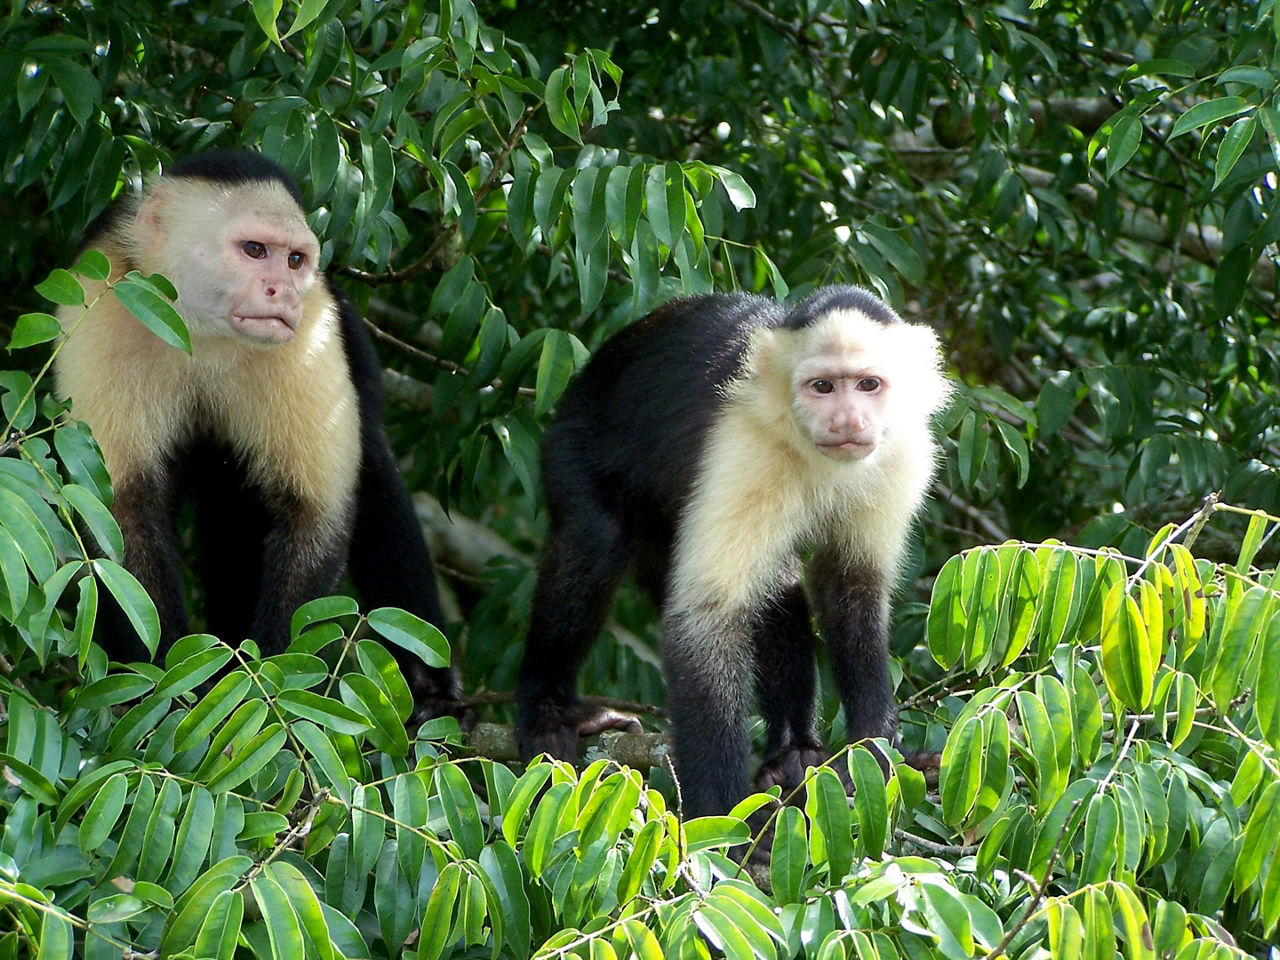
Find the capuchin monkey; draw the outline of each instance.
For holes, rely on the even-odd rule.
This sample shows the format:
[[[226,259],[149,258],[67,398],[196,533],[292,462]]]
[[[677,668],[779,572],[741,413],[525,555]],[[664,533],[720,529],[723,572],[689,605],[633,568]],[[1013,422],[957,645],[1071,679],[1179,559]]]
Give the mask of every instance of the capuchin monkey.
[[[711,295],[673,301],[605,342],[567,391],[545,438],[543,476],[550,521],[534,595],[531,624],[518,685],[518,736],[523,754],[576,758],[578,736],[608,728],[639,729],[634,717],[586,707],[576,695],[576,675],[603,622],[619,579],[629,570],[663,608],[663,656],[673,728],[675,767],[687,816],[724,813],[749,793],[747,728],[754,687],[767,728],[766,756],[754,784],[796,786],[809,766],[826,760],[816,729],[815,639],[809,606],[813,605],[845,712],[849,741],[880,736],[896,742],[897,722],[888,663],[889,598],[916,515],[935,471],[936,450],[929,421],[949,398],[936,335],[926,326],[909,324],[870,292],[853,286],[824,287],[789,309],[753,295]],[[808,552],[808,597],[802,584],[802,556]]]
[[[190,330],[191,356],[160,341],[99,283],[85,283],[91,308],[62,308],[64,340],[55,360],[56,385],[97,438],[115,490],[112,512],[124,534],[125,565],[151,595],[159,612],[162,651],[188,630],[176,519],[184,502],[194,507],[197,576],[204,587],[207,628],[231,643],[252,637],[265,655],[281,652],[288,642],[291,616],[301,603],[333,592],[345,567],[368,607],[395,605],[443,626],[430,557],[381,421],[381,367],[357,310],[318,270],[319,245],[305,218],[295,183],[273,162],[248,151],[199,153],[176,164],[142,198],[118,204],[92,231],[85,245],[108,256],[113,280],[132,270],[166,275],[179,291],[176,307]],[[430,667],[395,649],[421,715],[445,712],[458,691],[452,671]],[[98,638],[110,656],[120,660],[148,659],[147,650],[116,604],[107,602]]]

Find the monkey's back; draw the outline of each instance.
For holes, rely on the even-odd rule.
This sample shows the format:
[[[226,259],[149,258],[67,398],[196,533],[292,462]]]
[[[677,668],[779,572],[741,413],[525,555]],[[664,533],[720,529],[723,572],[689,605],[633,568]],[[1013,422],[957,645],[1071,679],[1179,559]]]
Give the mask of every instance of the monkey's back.
[[[700,462],[710,425],[725,402],[724,388],[742,369],[743,354],[753,330],[778,324],[785,315],[775,303],[750,294],[715,294],[670,301],[604,342],[567,390],[543,443],[543,487],[553,526],[577,510],[601,509],[622,525],[635,550],[642,578],[657,593],[664,573],[677,514],[687,498],[696,471],[688,466]]]

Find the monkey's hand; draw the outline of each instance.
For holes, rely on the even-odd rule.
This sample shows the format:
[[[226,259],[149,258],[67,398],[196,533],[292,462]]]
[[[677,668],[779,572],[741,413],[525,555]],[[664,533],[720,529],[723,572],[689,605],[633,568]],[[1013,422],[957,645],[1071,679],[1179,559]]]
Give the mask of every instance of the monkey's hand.
[[[543,752],[557,758],[572,761],[578,759],[578,740],[580,736],[590,736],[612,729],[632,733],[643,733],[640,722],[635,716],[606,707],[599,707],[581,703],[540,705],[535,718],[526,728],[522,726],[518,732],[521,755],[528,760]]]

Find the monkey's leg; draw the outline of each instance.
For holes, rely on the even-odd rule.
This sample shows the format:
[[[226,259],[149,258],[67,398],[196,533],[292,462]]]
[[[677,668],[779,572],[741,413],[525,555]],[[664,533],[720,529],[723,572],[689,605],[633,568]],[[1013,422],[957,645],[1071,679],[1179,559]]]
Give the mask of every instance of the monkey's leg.
[[[897,719],[889,670],[887,624],[889,603],[887,578],[871,564],[857,559],[847,559],[832,548],[818,550],[812,561],[810,579],[821,630],[828,647],[834,677],[846,714],[848,740],[852,742],[871,737],[882,737],[896,741]],[[886,766],[886,759],[879,757],[882,766]]]
[[[159,616],[161,635],[157,653],[161,656],[175,640],[188,631],[179,544],[173,520],[173,482],[168,470],[162,467],[144,474],[137,474],[117,480],[112,512],[122,532],[125,545],[124,564],[152,598]],[[151,656],[125,614],[112,597],[102,595],[99,638],[108,655],[117,660],[150,660]]]
[[[677,612],[666,617],[663,645],[665,673],[668,685],[668,706],[672,718],[675,764],[686,818],[725,813],[748,793],[747,765],[749,750],[747,731],[752,652],[751,618],[737,613],[716,617]]]
[[[347,554],[350,525],[342,518],[324,515],[318,507],[292,495],[274,492],[267,495],[267,509],[273,519],[263,543],[261,584],[250,635],[259,643],[264,656],[282,652],[289,640],[290,620],[297,607],[305,602],[332,592],[340,577]]]
[[[382,428],[363,428],[362,464],[358,482],[356,513],[349,558],[349,573],[367,610],[387,605],[402,608],[444,630],[444,625],[431,558],[413,504]],[[417,717],[423,720],[442,715],[462,713],[456,669],[431,667],[397,646],[390,647],[413,694]]]
[[[599,633],[615,589],[627,565],[628,556],[618,524],[607,514],[595,511],[589,501],[572,509],[568,520],[549,533],[542,552],[532,606],[531,621],[517,687],[517,735],[522,756],[527,759],[544,752],[563,759],[576,759],[579,732],[595,732],[612,727],[633,729],[639,725],[635,719],[585,706],[577,696],[576,683],[578,670]]]
[[[816,686],[815,639],[810,621],[809,607],[798,577],[792,572],[786,590],[767,605],[755,630],[756,677],[760,711],[766,722],[768,733],[765,756],[754,781],[756,790],[765,790],[775,784],[783,786],[784,793],[800,784],[807,766],[821,764],[826,758],[816,730],[815,707]]]

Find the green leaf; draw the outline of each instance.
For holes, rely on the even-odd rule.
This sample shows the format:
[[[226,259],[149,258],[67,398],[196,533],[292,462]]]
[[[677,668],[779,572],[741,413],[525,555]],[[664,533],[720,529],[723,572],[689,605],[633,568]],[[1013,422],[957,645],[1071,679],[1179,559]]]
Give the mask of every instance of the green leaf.
[[[573,371],[573,350],[568,334],[558,329],[551,329],[544,340],[537,372],[535,407],[537,413],[542,416],[549,411],[563,392]]]
[[[145,276],[135,270],[130,272],[114,286],[113,291],[118,300],[149,330],[167,344],[191,354],[190,337],[183,319],[174,308],[169,294],[173,287],[166,279],[157,275]]]
[[[1229,127],[1220,144],[1215,164],[1215,172],[1213,186],[1215,190],[1226,179],[1253,138],[1258,127],[1257,116],[1241,117]]]
[[[321,904],[315,892],[302,873],[294,864],[284,861],[279,861],[266,865],[263,875],[269,875],[284,893],[290,908],[300,925],[309,947],[308,955],[315,954],[322,960],[333,960],[336,956],[328,926]]]
[[[203,786],[195,785],[190,788],[185,810],[179,823],[174,848],[174,856],[164,883],[169,890],[185,890],[191,885],[209,853],[214,827],[215,804],[212,796]]]
[[[84,816],[79,829],[79,842],[81,849],[88,853],[94,851],[106,841],[123,810],[128,790],[128,778],[123,774],[118,773],[110,777],[94,798]]]
[[[685,230],[685,194],[683,173],[678,162],[651,166],[647,177],[645,191],[648,220],[659,242],[673,249]]]
[[[1169,135],[1170,140],[1190,131],[1204,127],[1229,117],[1236,116],[1253,108],[1243,99],[1234,95],[1200,102],[1178,117]]]
[[[1068,900],[1054,897],[1047,905],[1048,921],[1048,946],[1052,957],[1059,958],[1069,958],[1088,956],[1085,946],[1085,930],[1082,918]]]
[[[1106,177],[1108,181],[1128,163],[1140,146],[1143,134],[1143,127],[1140,118],[1130,115],[1117,121],[1111,131],[1107,144],[1106,167]]]
[[[943,750],[939,779],[939,792],[944,820],[951,825],[960,826],[966,824],[966,817],[976,800],[981,783],[983,771],[982,742],[982,722],[980,717],[974,714],[958,722],[952,729]]]
[[[108,675],[81,688],[79,697],[76,702],[79,709],[94,710],[112,706],[132,700],[152,690],[155,682],[148,677],[134,673],[119,673]]]
[[[128,619],[146,647],[154,655],[159,642],[160,626],[155,605],[145,590],[131,574],[121,566],[108,559],[98,559],[90,563],[96,577],[102,582],[125,613]]]
[[[205,650],[188,657],[173,665],[156,686],[155,692],[156,696],[174,698],[193,690],[214,676],[234,655],[228,647],[216,646]]]
[[[291,733],[301,742],[319,768],[319,785],[332,787],[346,805],[352,802],[351,780],[335,747],[320,728],[309,722],[304,721],[291,724],[289,728]]]
[[[69,483],[62,487],[62,494],[83,521],[90,534],[109,559],[118,563],[122,558],[124,550],[123,537],[116,521],[109,511],[92,491],[75,483]]]
[[[0,770],[7,783],[17,787],[37,802],[47,807],[55,807],[58,802],[58,793],[51,782],[36,768],[6,753],[0,753]]]
[[[66,58],[56,57],[48,60],[54,80],[63,96],[64,102],[79,127],[84,128],[89,121],[102,98],[102,88],[93,73],[80,64]]]
[[[361,713],[373,723],[366,733],[370,741],[379,749],[394,756],[402,756],[408,752],[409,744],[407,732],[394,707],[378,685],[364,676],[356,673],[350,673],[343,676],[339,684],[339,693],[347,706]]]
[[[282,690],[275,700],[285,714],[312,720],[325,729],[354,736],[359,736],[372,728],[373,724],[364,714],[340,702],[307,690]]]
[[[56,338],[61,333],[61,326],[56,317],[46,313],[33,312],[20,315],[15,323],[7,349],[12,350],[47,342]]]
[[[1152,696],[1155,664],[1153,660],[1151,641],[1135,600],[1125,592],[1123,581],[1111,588],[1104,602],[1101,645],[1103,674],[1108,690],[1116,701],[1137,713],[1148,705]]]
[[[1263,736],[1273,748],[1280,749],[1280,684],[1259,683],[1255,689],[1256,715]],[[1280,617],[1275,617],[1271,621],[1261,643],[1261,653],[1259,663],[1259,677],[1280,677]]]
[[[302,0],[297,15],[287,31],[280,38],[286,38],[299,32],[316,20],[327,4],[327,0]]]
[[[1043,384],[1036,402],[1036,409],[1041,435],[1047,437],[1054,435],[1069,421],[1078,405],[1079,400],[1074,377],[1068,376],[1057,376],[1046,380]]]
[[[933,657],[945,670],[957,663],[963,651],[966,617],[961,589],[961,576],[964,560],[961,554],[948,559],[935,578],[926,629],[930,652]]]
[[[458,863],[450,862],[443,868],[427,902],[421,926],[422,933],[418,949],[419,960],[439,960],[450,935],[454,910],[462,877],[461,867]]]
[[[217,960],[233,960],[236,947],[243,923],[244,905],[242,894],[238,891],[224,890],[216,895],[210,905],[209,912],[203,920],[196,935],[193,952],[195,956],[213,958]]]
[[[231,757],[229,764],[212,777],[206,785],[211,793],[216,794],[238,786],[274,759],[287,739],[286,731],[281,725],[274,723],[260,731]]]
[[[1235,867],[1233,883],[1238,895],[1242,895],[1261,875],[1264,862],[1275,850],[1280,842],[1280,781],[1273,781],[1268,784],[1259,797],[1244,828],[1241,852]],[[1280,868],[1273,861],[1268,869],[1273,872]]]
[[[1246,683],[1245,679],[1256,656],[1258,642],[1272,617],[1275,597],[1272,592],[1261,587],[1253,587],[1237,599],[1226,600],[1225,622],[1220,635],[1210,671],[1208,683],[1215,707],[1225,714]]]
[[[720,166],[710,165],[710,169],[715,173],[724,187],[735,210],[739,211],[756,207],[756,195],[746,180],[736,172]]]
[[[372,610],[366,617],[370,627],[382,637],[415,655],[430,667],[448,667],[450,660],[448,642],[437,628],[423,619],[403,610],[389,607]]]
[[[269,41],[278,46],[280,42],[280,37],[275,23],[283,6],[283,0],[252,0],[251,6],[258,25]]]
[[[545,102],[551,123],[559,131],[577,143],[581,143],[580,128],[574,105],[571,99],[570,68],[565,65],[555,69],[550,76],[546,85]]]
[[[851,817],[844,788],[833,771],[827,768],[816,769],[808,783],[805,811],[821,848],[813,851],[813,863],[825,862],[832,882],[840,882],[848,872],[852,863],[853,847],[851,832]]]
[[[351,597],[338,595],[318,598],[305,603],[296,610],[291,618],[290,629],[291,639],[296,640],[304,630],[318,623],[343,617],[359,614],[359,606]]]
[[[969,957],[974,955],[975,951],[971,919],[958,891],[948,885],[935,882],[925,882],[920,885],[923,896],[923,910],[930,932],[939,939],[939,951],[946,957]]]
[[[78,306],[84,304],[86,296],[84,289],[75,276],[65,269],[57,268],[51,272],[47,278],[35,287],[36,292],[46,299],[54,303],[65,306]]]
[[[507,843],[513,847],[517,845],[524,816],[541,791],[543,786],[552,774],[552,766],[548,763],[536,763],[530,765],[519,779],[508,797],[502,820],[502,834]]]
[[[853,799],[861,855],[872,860],[881,858],[887,837],[889,822],[889,809],[884,776],[877,761],[866,746],[860,745],[848,753],[847,762],[852,784],[854,788]]]
[[[1057,800],[1067,785],[1069,772],[1063,765],[1053,723],[1042,699],[1026,691],[1019,691],[1015,696],[1027,746],[1035,763],[1036,773],[1037,806],[1047,808]]]
[[[484,836],[477,799],[466,777],[458,767],[452,764],[444,764],[435,771],[436,783],[451,836],[456,840],[468,858],[478,857],[484,841]]]
[[[102,282],[109,279],[111,267],[110,260],[100,250],[88,249],[81,254],[71,268],[72,272],[83,276],[89,279]]]
[[[265,922],[271,946],[271,956],[277,958],[293,957],[300,958],[305,956],[304,943],[301,926],[285,892],[276,881],[270,867],[251,880],[249,885]]]
[[[372,640],[362,639],[356,642],[355,651],[362,673],[374,681],[392,704],[401,722],[408,720],[414,709],[413,696],[395,658],[383,644]],[[317,661],[322,667],[324,661]]]
[[[53,576],[57,569],[57,563],[54,553],[54,545],[40,520],[23,499],[10,490],[0,486],[0,522],[18,550],[24,563],[38,582],[44,582]]]
[[[1108,792],[1094,795],[1088,805],[1085,819],[1084,840],[1084,856],[1080,871],[1081,880],[1087,884],[1101,883],[1110,878],[1117,861],[1117,849],[1120,838],[1120,817],[1115,799]]]
[[[99,501],[108,502],[112,496],[111,481],[104,463],[101,451],[85,423],[79,422],[62,426],[54,431],[54,447],[72,481],[87,488]]]
[[[34,954],[35,960],[69,960],[73,955],[72,951],[74,943],[73,928],[65,914],[56,909],[51,909],[43,913],[40,928],[38,951]]]
[[[888,227],[871,220],[866,220],[861,224],[860,228],[869,241],[902,276],[907,282],[915,286],[923,286],[926,280],[925,267],[917,252],[909,243]]]
[[[772,960],[773,954],[757,954],[753,948],[752,944],[738,924],[738,919],[727,916],[720,910],[709,904],[705,904],[694,910],[693,918],[698,928],[716,948],[722,952],[726,960]]]
[[[252,679],[242,670],[237,670],[221,678],[207,694],[199,699],[192,709],[177,725],[174,732],[174,748],[179,751],[189,749],[209,735],[241,704],[252,685]]]

